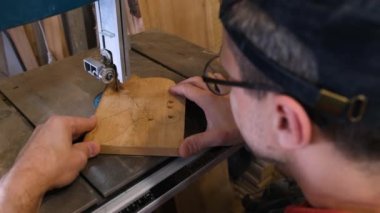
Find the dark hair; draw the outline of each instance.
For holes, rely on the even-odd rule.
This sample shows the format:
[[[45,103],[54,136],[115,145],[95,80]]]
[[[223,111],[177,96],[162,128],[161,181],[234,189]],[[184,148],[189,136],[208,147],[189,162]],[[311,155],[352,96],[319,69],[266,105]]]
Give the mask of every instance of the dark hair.
[[[318,65],[311,51],[305,46],[288,30],[278,25],[262,10],[247,0],[242,0],[232,7],[232,15],[225,24],[239,28],[248,38],[270,58],[289,70],[301,78],[313,83],[318,82]],[[320,127],[324,135],[331,139],[336,147],[346,156],[351,159],[371,161],[380,160],[380,131],[373,127],[362,124],[354,124],[341,125],[326,122],[320,114],[312,109],[304,106],[312,121]],[[254,83],[264,83],[275,87],[280,92],[284,91],[281,87],[268,78],[249,61],[239,49],[231,40],[227,39],[229,45],[232,49],[238,62],[243,80]],[[257,98],[265,97],[266,91],[258,91],[246,90]]]

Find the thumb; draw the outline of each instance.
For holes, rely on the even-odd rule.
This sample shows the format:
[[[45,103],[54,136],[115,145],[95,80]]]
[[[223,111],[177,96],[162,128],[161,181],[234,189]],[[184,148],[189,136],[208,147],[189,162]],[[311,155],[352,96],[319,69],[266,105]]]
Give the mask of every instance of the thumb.
[[[87,142],[83,142],[74,144],[73,147],[73,148],[79,156],[79,158],[77,158],[79,162],[74,163],[78,165],[81,169],[82,168],[84,167],[86,163],[88,158],[96,156],[100,151],[100,145],[94,142],[88,141]]]
[[[210,147],[221,145],[222,141],[220,139],[220,133],[217,131],[208,131],[201,133],[197,134],[187,137],[181,145],[179,149],[179,153],[181,157],[188,157],[206,149]]]
[[[90,141],[85,141],[87,142],[75,143],[72,147],[84,153],[86,156],[88,158],[96,156],[100,151],[100,145],[97,143]]]

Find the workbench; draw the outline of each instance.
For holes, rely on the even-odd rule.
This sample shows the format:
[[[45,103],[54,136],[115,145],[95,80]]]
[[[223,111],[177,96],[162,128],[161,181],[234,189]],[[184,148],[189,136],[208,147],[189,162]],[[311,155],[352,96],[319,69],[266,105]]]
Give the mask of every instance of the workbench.
[[[139,210],[151,210],[160,205],[186,186],[198,176],[225,159],[237,150],[237,147],[211,149],[205,152],[187,159],[160,157],[136,157],[116,155],[101,155],[89,160],[88,164],[75,181],[67,187],[49,192],[45,197],[42,204],[41,212],[67,212],[96,211],[103,212],[114,211],[133,212]],[[65,59],[61,61],[32,70],[0,82],[1,99],[0,104],[0,177],[11,167],[17,154],[32,132],[34,127],[42,123],[50,116],[54,114],[77,116],[89,116],[96,112],[92,102],[96,96],[104,90],[104,85],[83,71],[82,59],[98,54],[98,49],[93,49]],[[214,54],[177,37],[157,32],[135,34],[131,39],[132,48],[131,55],[131,65],[133,74],[143,77],[166,77],[178,82],[188,77],[200,75],[205,64]],[[188,101],[186,107],[185,136],[205,130],[206,125],[203,112],[192,103]]]

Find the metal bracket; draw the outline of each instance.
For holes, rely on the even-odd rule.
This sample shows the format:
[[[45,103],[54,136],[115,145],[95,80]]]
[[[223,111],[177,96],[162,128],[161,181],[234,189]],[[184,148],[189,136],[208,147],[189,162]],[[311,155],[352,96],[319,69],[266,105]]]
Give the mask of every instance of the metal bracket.
[[[84,59],[84,64],[85,70],[98,79],[102,80],[104,83],[108,84],[113,82],[117,85],[126,81],[130,74],[129,52],[130,48],[129,40],[127,31],[126,6],[124,0],[99,0],[94,3],[96,8],[97,26],[101,57],[101,61],[91,58]]]

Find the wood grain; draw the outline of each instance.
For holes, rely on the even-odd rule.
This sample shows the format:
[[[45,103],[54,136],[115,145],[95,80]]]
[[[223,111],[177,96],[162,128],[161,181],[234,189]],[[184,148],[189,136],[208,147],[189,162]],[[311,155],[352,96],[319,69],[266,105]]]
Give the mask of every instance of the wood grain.
[[[132,35],[131,44],[133,50],[147,57],[177,73],[187,78],[192,76],[201,75],[205,65],[209,60],[211,58],[215,56],[215,53],[206,50],[194,44],[187,42],[179,37],[158,32],[146,32],[135,35]]]
[[[8,72],[7,73],[8,69],[8,64],[6,60],[4,44],[3,39],[3,33],[0,33],[0,75],[3,76],[5,76]],[[0,78],[1,80],[1,77]]]
[[[74,54],[88,50],[88,46],[87,37],[85,29],[85,22],[84,17],[83,8],[76,8],[76,9],[68,11],[68,12],[62,15],[63,26],[65,27],[68,44],[70,51],[70,52],[73,56]]]
[[[174,0],[139,0],[140,6],[145,29],[148,30],[159,30],[159,31],[176,35],[188,41],[215,52],[218,52],[220,48],[222,33],[222,27],[218,17],[220,4],[220,0],[180,0],[182,1]]]
[[[26,34],[26,32],[23,26],[20,26],[7,30],[14,44],[17,49],[17,51],[26,69],[29,70],[36,68],[39,66],[31,45]]]
[[[52,52],[55,58],[55,59],[60,60],[68,56],[69,56],[68,46],[66,41],[64,29],[61,16],[57,15],[58,16],[54,16],[44,19],[43,22],[44,29],[46,36],[47,42],[49,46],[50,51]]]
[[[139,155],[152,156],[178,156],[178,149],[184,137],[184,129],[185,107],[183,98],[175,97],[168,92],[169,88],[175,84],[173,80],[162,78],[141,78],[134,76],[117,92],[112,89],[112,87],[108,87],[103,94],[102,98],[96,113],[98,121],[97,126],[94,130],[86,135],[85,141],[98,141],[101,145],[101,153],[114,154]]]
[[[43,39],[42,33],[37,22],[36,22],[24,25],[25,31],[34,53],[38,61],[39,65],[43,65],[47,63],[47,53],[45,43]]]

